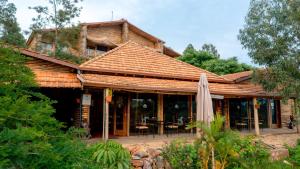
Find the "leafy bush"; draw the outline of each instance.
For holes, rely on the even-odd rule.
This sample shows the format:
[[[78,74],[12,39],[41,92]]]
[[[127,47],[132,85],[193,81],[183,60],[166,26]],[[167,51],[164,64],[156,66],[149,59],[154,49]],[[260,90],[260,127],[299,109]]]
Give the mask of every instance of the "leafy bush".
[[[163,153],[164,158],[167,160],[174,169],[184,168],[188,169],[201,168],[206,169],[211,168],[214,164],[216,169],[223,169],[227,168],[232,169],[287,169],[292,168],[292,166],[281,161],[271,161],[268,150],[258,141],[254,141],[252,137],[242,137],[234,131],[223,129],[223,117],[217,116],[210,126],[200,122],[191,125],[190,128],[195,126],[201,129],[202,133],[200,138],[196,139],[193,145],[180,141],[176,141],[165,147]],[[292,152],[297,155],[293,157],[297,162],[300,152],[299,150],[293,149]]]
[[[294,147],[290,147],[288,148],[290,157],[289,159],[292,163],[300,168],[300,139],[299,139],[296,146]]]
[[[200,167],[199,163],[198,165],[199,159],[197,151],[197,150],[193,144],[187,144],[182,140],[174,140],[168,146],[164,147],[162,154],[163,157],[169,162],[173,169],[180,169],[184,168],[189,169],[196,169]]]
[[[60,168],[64,169],[73,168],[93,168],[95,165],[91,159],[90,161],[91,153],[84,142],[74,136],[80,135],[81,131],[74,129],[64,132],[60,129],[65,126],[53,117],[54,110],[51,105],[53,102],[43,95],[35,91],[36,87],[33,74],[29,68],[25,66],[26,58],[16,51],[10,49],[4,48],[0,46],[0,132],[0,168],[43,168],[52,169]]]
[[[109,141],[105,142],[101,142],[99,143],[94,145],[92,149],[94,150],[93,156],[93,160],[95,160],[98,164],[101,169],[126,169],[130,168],[131,163],[131,157],[129,151],[123,148],[122,145],[117,143],[113,141]]]

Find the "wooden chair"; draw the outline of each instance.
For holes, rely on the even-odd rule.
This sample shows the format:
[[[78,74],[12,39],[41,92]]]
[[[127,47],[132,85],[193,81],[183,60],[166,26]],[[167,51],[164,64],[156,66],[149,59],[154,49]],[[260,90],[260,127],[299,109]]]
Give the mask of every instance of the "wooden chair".
[[[246,129],[248,125],[247,122],[236,120],[235,123],[235,125],[237,129],[242,129],[240,130]]]
[[[168,122],[166,123],[165,124],[165,129],[167,137],[168,137],[169,133],[176,133],[176,131],[178,135],[179,133],[179,127],[178,123]]]
[[[137,123],[135,126],[136,131],[137,129],[138,137],[140,134],[144,135],[145,131],[146,131],[148,135],[149,129],[149,128],[146,123]]]

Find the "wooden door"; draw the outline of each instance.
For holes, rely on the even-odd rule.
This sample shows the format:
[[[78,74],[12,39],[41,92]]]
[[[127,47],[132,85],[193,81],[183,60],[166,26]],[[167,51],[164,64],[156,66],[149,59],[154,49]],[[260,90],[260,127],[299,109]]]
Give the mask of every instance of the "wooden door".
[[[127,136],[127,105],[128,107],[127,100],[128,102],[127,97],[126,95],[116,95],[114,99],[115,104],[114,105],[114,118],[113,116],[114,122],[114,135],[117,136]]]

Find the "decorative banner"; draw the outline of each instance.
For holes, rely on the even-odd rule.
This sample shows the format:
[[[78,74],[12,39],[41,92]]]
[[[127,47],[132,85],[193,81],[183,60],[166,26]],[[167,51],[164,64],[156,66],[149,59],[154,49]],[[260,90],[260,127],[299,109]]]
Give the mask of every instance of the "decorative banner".
[[[85,105],[90,106],[91,104],[91,94],[83,94],[82,101],[82,105]]]
[[[106,101],[106,102],[110,103],[112,100],[112,92],[113,94],[112,89],[108,88],[106,89],[105,90],[106,94],[105,92],[106,98],[105,97]]]

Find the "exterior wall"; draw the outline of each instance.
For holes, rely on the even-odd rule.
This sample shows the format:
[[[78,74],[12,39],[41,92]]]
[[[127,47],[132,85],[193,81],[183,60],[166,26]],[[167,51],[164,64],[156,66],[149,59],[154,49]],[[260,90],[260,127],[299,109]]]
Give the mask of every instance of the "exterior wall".
[[[286,122],[287,123],[289,121],[290,117],[290,115],[294,114],[294,101],[291,99],[289,99],[286,103],[282,101],[280,101],[281,113],[281,120],[283,124],[284,127]]]
[[[38,41],[40,41],[38,39],[38,35],[37,35],[33,37],[31,41],[28,45],[28,49],[32,50],[36,50]]]
[[[131,40],[144,46],[149,46],[147,47],[155,48],[155,43],[141,36],[130,30],[129,31],[129,40]]]
[[[109,26],[94,28],[88,28],[87,33],[87,35],[92,37],[99,38],[106,38],[110,40],[112,42],[116,44],[118,44],[122,43],[122,27],[119,25],[115,26]]]

